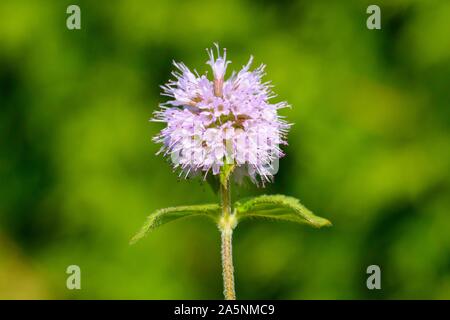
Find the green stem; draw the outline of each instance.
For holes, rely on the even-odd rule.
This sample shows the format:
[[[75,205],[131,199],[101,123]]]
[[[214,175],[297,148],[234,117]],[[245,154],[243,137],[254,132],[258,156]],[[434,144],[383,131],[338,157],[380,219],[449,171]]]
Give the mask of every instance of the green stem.
[[[222,215],[219,226],[221,233],[221,248],[222,264],[224,288],[224,295],[226,300],[235,300],[236,298],[234,284],[234,268],[232,258],[232,237],[233,229],[236,225],[236,220],[234,214],[231,213],[231,206],[230,183],[228,177],[220,186],[220,190],[222,206]]]

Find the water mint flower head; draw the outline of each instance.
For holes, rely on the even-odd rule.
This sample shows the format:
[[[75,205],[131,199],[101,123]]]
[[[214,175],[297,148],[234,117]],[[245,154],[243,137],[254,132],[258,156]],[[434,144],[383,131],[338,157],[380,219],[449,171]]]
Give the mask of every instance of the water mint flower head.
[[[159,152],[171,157],[173,166],[186,176],[202,173],[205,178],[208,173],[217,175],[226,164],[234,165],[237,173],[248,176],[255,182],[271,181],[278,168],[278,159],[284,155],[279,146],[286,143],[286,135],[290,126],[278,114],[278,109],[288,106],[286,102],[272,103],[268,101],[275,97],[269,82],[263,82],[265,65],[260,66],[254,70],[250,70],[253,58],[238,72],[234,72],[225,80],[228,65],[231,61],[226,60],[226,50],[221,54],[217,44],[217,58],[212,49],[208,51],[209,59],[207,63],[211,66],[213,78],[209,79],[206,75],[199,75],[197,71],[192,72],[184,63],[173,62],[177,70],[172,73],[175,78],[162,87],[164,95],[171,99],[161,105],[153,120],[166,123],[166,127],[154,138],[155,142],[163,144]]]

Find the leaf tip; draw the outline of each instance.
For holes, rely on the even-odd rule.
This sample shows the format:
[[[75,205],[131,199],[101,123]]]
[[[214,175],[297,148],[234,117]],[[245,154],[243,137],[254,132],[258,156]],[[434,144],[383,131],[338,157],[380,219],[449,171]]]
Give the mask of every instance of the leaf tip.
[[[136,235],[132,237],[129,241],[129,245],[133,245],[139,241],[140,237],[139,237]]]
[[[320,221],[319,221],[315,224],[317,228],[328,227],[329,227],[333,226],[332,222],[327,219],[323,218],[321,218]]]

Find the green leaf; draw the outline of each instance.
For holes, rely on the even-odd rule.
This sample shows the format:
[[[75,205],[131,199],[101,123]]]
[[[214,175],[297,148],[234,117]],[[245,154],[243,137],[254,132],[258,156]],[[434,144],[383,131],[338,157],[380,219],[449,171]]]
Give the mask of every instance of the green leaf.
[[[315,215],[309,210],[301,204],[299,200],[295,198],[282,195],[262,195],[243,202],[235,202],[235,208],[238,221],[245,218],[259,217],[264,218],[295,222],[309,225],[318,228],[332,225],[330,221]]]
[[[139,240],[158,227],[164,224],[174,220],[189,216],[196,216],[200,215],[210,217],[216,222],[221,213],[221,207],[217,204],[206,204],[204,205],[197,205],[187,206],[171,207],[157,210],[153,213],[148,216],[146,221],[144,224],[134,237],[130,240],[130,244],[134,244]]]

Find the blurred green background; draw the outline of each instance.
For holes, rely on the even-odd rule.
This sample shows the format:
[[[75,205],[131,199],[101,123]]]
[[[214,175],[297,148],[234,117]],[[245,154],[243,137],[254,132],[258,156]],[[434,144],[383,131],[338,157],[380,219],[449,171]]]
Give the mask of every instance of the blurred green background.
[[[279,100],[287,100],[294,108],[281,111],[294,124],[275,182],[262,190],[248,184],[234,190],[234,197],[279,192],[299,198],[314,212],[333,221],[333,228],[317,230],[282,222],[250,221],[238,225],[233,242],[238,298],[257,299],[387,299],[450,299],[450,150],[449,145],[450,1],[376,1],[381,8],[382,30],[366,29],[366,8],[372,1],[202,1],[0,1],[0,298],[119,299],[222,299],[218,227],[200,218],[184,219],[164,226],[133,247],[127,242],[152,210],[168,206],[218,201],[215,194],[199,180],[179,181],[164,158],[154,155],[159,147],[150,141],[163,125],[147,122],[163,98],[158,87],[169,79],[172,59],[184,61],[190,67],[205,71],[206,49],[216,41],[228,49],[232,69],[238,69],[253,53],[256,63],[267,63],[267,80],[272,80]],[[366,268],[373,263],[382,267],[382,290],[368,291]],[[69,4],[80,5],[82,30],[71,31],[66,28],[66,9]],[[72,264],[81,266],[81,290],[66,289],[66,267]]]

